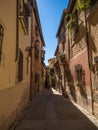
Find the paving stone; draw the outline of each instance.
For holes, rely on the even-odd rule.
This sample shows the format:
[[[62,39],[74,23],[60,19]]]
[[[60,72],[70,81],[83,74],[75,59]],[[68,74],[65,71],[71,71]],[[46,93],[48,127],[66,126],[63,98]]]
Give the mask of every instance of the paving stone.
[[[28,104],[28,106],[22,115],[20,119],[12,130],[66,130],[88,130],[86,129],[93,130],[98,130],[98,128],[93,125],[82,112],[73,105],[70,101],[71,100],[66,99],[62,96],[58,94],[59,93],[53,94],[55,93],[48,90],[47,90],[42,94],[37,96],[33,101]]]

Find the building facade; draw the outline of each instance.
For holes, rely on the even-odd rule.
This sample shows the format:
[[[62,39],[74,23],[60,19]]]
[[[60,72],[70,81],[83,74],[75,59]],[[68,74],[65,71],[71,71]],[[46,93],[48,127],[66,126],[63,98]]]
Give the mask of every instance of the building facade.
[[[88,30],[89,48],[90,64],[90,66],[91,80],[92,90],[93,106],[93,113],[98,119],[98,18],[97,20],[98,16],[98,1],[96,0],[94,1],[93,2],[89,15],[87,16],[87,20],[88,26],[89,27]]]
[[[62,47],[63,52],[66,58],[66,60],[64,61],[62,69],[59,66],[59,75],[63,75],[63,81],[65,85],[64,86],[65,89],[71,100],[75,101],[75,102],[81,106],[86,110],[98,117],[98,107],[97,98],[98,94],[97,91],[98,81],[97,83],[98,77],[97,72],[98,64],[98,50],[97,43],[98,39],[97,37],[98,27],[98,22],[97,18],[98,18],[97,14],[98,8],[98,3],[96,0],[94,1],[90,0],[88,4],[86,1],[83,4],[81,0],[80,2],[77,0],[70,0],[67,8],[66,15],[64,23],[66,28],[65,27],[65,32],[63,32],[65,39],[64,45]],[[62,52],[60,49],[60,43],[62,42],[59,42],[55,54],[60,59],[60,53]],[[61,36],[60,31],[57,33],[58,38]],[[63,23],[62,25],[60,21],[60,25],[59,28],[63,28]],[[59,65],[60,61],[59,59],[59,62],[57,62]]]
[[[26,61],[27,55],[25,49],[30,44],[31,40],[31,34],[30,36],[31,28],[31,22],[30,15],[27,10],[26,6],[29,6],[27,1],[13,0],[9,2],[4,0],[0,4],[0,129],[7,130],[15,119],[19,116],[20,113],[27,104],[28,100],[29,100],[30,82],[30,69],[28,70],[28,74],[27,71],[27,59]],[[30,62],[28,65],[29,69],[30,68]]]
[[[65,36],[67,35],[66,29],[65,26],[66,20],[65,22],[66,18],[65,20],[66,14],[66,9],[64,9],[61,19],[57,33],[56,37],[58,38],[58,44],[55,52],[56,60],[57,58],[55,65],[55,69],[57,72],[57,84],[58,84],[60,85],[59,90],[61,93],[65,94],[66,90],[66,74],[65,72],[67,68],[67,64],[66,64],[69,58],[68,51],[68,47],[67,49],[68,45],[67,46],[68,42],[65,41],[67,40]]]
[[[45,53],[44,48],[45,44],[42,32],[42,30],[39,16],[38,9],[37,5],[36,0],[33,0],[33,6],[32,21],[33,21],[32,24],[32,48],[33,46],[32,51],[32,95],[35,96],[40,92],[42,92],[44,88],[44,80],[42,76],[42,72],[43,73],[45,69],[44,60]]]
[[[69,41],[70,47],[70,75],[72,80],[71,81],[71,89],[73,86],[73,93],[72,91],[73,96],[77,103],[87,110],[88,111],[93,114],[97,117],[97,114],[98,110],[95,104],[96,104],[95,101],[97,99],[93,99],[97,96],[94,97],[94,93],[96,95],[94,92],[94,84],[92,84],[93,80],[92,81],[92,77],[95,78],[91,75],[94,75],[94,68],[97,68],[92,66],[94,66],[94,52],[96,56],[95,57],[97,56],[97,50],[96,41],[92,40],[92,37],[96,39],[96,33],[93,35],[92,36],[93,31],[97,32],[98,30],[97,26],[98,22],[96,22],[95,26],[96,26],[96,30],[95,27],[93,30],[89,29],[91,28],[90,24],[92,20],[96,21],[96,11],[98,10],[97,7],[97,1],[93,1],[91,0],[88,8],[85,1],[84,6],[86,7],[78,10],[76,8],[78,5],[78,1],[72,1],[69,3],[68,10],[68,14],[72,15],[74,15],[70,17],[73,17],[74,25],[71,25],[70,31],[70,37],[71,37]],[[90,18],[92,14],[93,11],[93,18]],[[95,45],[96,51],[92,49],[94,49],[94,45]],[[74,19],[75,16],[75,21]],[[94,82],[96,82],[97,80]]]
[[[33,99],[34,93],[37,91],[42,91],[43,89],[43,84],[41,83],[41,74],[43,69],[44,71],[44,42],[41,30],[41,26],[39,20],[38,11],[36,1],[20,0],[12,0],[9,2],[4,0],[0,2],[0,130],[7,130],[11,127],[12,123],[16,120],[24,108],[26,107],[29,100]],[[35,80],[39,80],[40,82],[36,86],[33,82],[33,78]],[[35,75],[36,73],[40,74],[36,76]],[[35,85],[36,87],[37,90],[35,90]],[[36,32],[36,35],[33,33]],[[37,36],[37,32],[38,34],[38,39]]]
[[[55,88],[60,94],[61,92],[61,84],[60,86],[61,82],[60,77],[61,76],[60,71],[59,58],[59,46],[57,45],[55,52],[55,54],[54,54],[56,58],[54,66],[56,77],[56,83]]]

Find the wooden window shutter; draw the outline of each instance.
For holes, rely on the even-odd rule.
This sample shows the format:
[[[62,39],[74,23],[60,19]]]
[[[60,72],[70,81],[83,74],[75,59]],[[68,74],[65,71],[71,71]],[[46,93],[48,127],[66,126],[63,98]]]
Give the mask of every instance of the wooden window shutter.
[[[20,82],[23,78],[23,54],[21,50],[19,48],[19,54],[18,67],[18,79]]]

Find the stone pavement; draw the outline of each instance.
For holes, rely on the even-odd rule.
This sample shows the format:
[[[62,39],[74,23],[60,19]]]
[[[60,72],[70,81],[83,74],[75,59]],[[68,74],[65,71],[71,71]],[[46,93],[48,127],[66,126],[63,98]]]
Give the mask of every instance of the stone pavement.
[[[33,101],[29,103],[27,107],[23,113],[20,118],[13,126],[10,130],[88,130],[86,129],[93,130],[98,130],[98,128],[88,120],[86,116],[70,102],[70,100],[66,99],[62,96],[56,93],[55,92],[55,95],[53,91],[45,90],[46,91],[42,94],[37,96]]]

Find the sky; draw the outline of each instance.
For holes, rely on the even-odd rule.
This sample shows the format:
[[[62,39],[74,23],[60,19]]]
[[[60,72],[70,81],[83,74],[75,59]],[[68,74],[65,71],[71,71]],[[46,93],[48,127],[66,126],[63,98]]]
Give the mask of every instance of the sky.
[[[45,46],[46,44],[45,49],[46,52],[45,57],[45,64],[48,65],[48,59],[53,58],[54,56],[55,51],[57,46],[57,41],[56,34],[58,29],[62,14],[64,9],[67,8],[68,2],[70,0],[37,0],[37,2],[39,13],[42,29],[43,35],[45,42]]]

